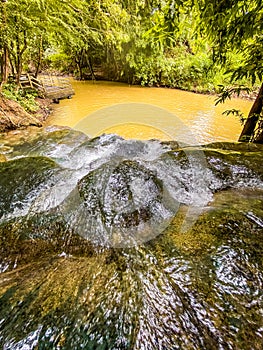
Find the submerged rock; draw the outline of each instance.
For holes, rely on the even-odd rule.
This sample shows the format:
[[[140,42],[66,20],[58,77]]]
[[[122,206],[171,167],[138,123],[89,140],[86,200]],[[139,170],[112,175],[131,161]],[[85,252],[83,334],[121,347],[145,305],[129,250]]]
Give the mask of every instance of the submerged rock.
[[[82,232],[79,231],[84,237],[97,243],[109,246],[124,247],[136,245],[153,238],[157,235],[162,232],[176,212],[179,204],[172,198],[166,190],[162,181],[158,179],[157,174],[149,170],[142,165],[135,161],[126,160],[119,162],[112,162],[104,164],[97,169],[91,172],[78,182],[79,196],[84,200],[81,211],[77,211],[76,215],[82,226]]]
[[[218,190],[235,187],[252,187],[254,186],[262,188],[263,178],[263,168],[262,161],[263,147],[260,152],[260,147],[254,147],[249,151],[246,147],[237,144],[236,149],[234,144],[225,143],[225,148],[218,149],[208,146],[203,148],[195,147],[189,147],[182,149],[167,152],[164,157],[168,156],[172,158],[174,162],[179,163],[183,168],[187,169],[194,165],[210,171],[210,178],[213,182],[211,188]],[[245,147],[245,151],[239,151]]]
[[[65,254],[54,255],[46,250],[46,255],[32,263],[28,262],[21,268],[8,273],[3,273],[0,282],[1,323],[0,328],[0,344],[3,348],[15,350],[36,345],[40,348],[69,349],[129,349],[138,350],[146,346],[149,350],[162,349],[211,349],[220,347],[226,349],[261,349],[263,344],[262,337],[261,291],[263,283],[262,267],[263,203],[262,192],[257,194],[252,192],[240,194],[236,205],[232,193],[222,193],[212,204],[212,208],[202,215],[189,232],[183,233],[178,230],[180,217],[174,220],[161,236],[137,248],[123,249],[107,249],[78,257]]]
[[[59,171],[59,166],[52,160],[45,157],[26,157],[3,163],[0,164],[0,221],[7,216],[15,215],[16,212],[26,213],[29,205],[39,194],[40,191],[47,186],[53,187],[54,183],[54,175]]]
[[[7,350],[30,349],[107,349],[123,350],[226,349],[261,350],[263,346],[262,315],[263,261],[263,187],[262,150],[257,147],[224,144],[181,149],[156,142],[126,141],[114,136],[105,136],[91,140],[70,131],[54,130],[44,136],[39,135],[26,144],[16,142],[4,144],[8,161],[0,163],[0,347]]]
[[[66,227],[69,232],[80,236],[96,245],[122,247],[142,243],[154,238],[164,230],[175,215],[180,205],[187,205],[188,209],[185,218],[184,231],[190,227],[213,198],[213,193],[230,188],[262,188],[263,176],[260,147],[253,147],[250,151],[244,146],[229,144],[220,144],[222,149],[215,149],[217,143],[204,147],[188,147],[184,149],[169,150],[169,143],[162,145],[156,141],[145,142],[141,141],[126,141],[113,135],[106,135],[90,140],[80,133],[63,128],[55,129],[50,128],[42,134],[38,130],[31,140],[24,142],[12,141],[12,151],[7,153],[9,158],[20,157],[0,164],[0,219],[3,225],[16,218],[20,223],[20,227],[28,227],[28,220],[37,217],[39,224],[39,237],[41,237],[41,228],[50,216]]]

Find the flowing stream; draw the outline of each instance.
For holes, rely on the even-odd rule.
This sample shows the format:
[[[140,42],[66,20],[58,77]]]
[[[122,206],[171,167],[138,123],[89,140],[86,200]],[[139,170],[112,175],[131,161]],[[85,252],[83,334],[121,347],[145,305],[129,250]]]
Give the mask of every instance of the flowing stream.
[[[230,143],[222,141],[235,139],[241,129],[234,119],[228,119],[228,127],[223,129],[222,117],[216,116],[212,98],[173,90],[141,88],[112,83],[86,83],[74,82],[76,95],[71,101],[62,101],[48,123],[65,124],[98,136],[92,139],[81,131],[61,126],[33,127],[0,135],[0,348],[4,350],[77,350],[81,349],[108,350],[261,350],[263,346],[263,189],[262,145]],[[126,111],[132,112],[127,121],[121,124],[117,117]],[[168,112],[157,107],[167,107],[161,94],[167,94],[170,108]],[[205,146],[195,145],[205,141],[218,141]],[[121,101],[121,106],[99,109]],[[175,133],[181,140],[166,140]],[[191,96],[191,109],[185,100],[185,96]],[[112,134],[117,131],[128,139]],[[152,118],[163,111],[162,118]],[[140,113],[145,113],[145,119],[140,121]],[[162,123],[172,128],[167,130]],[[167,141],[157,141],[158,137]]]

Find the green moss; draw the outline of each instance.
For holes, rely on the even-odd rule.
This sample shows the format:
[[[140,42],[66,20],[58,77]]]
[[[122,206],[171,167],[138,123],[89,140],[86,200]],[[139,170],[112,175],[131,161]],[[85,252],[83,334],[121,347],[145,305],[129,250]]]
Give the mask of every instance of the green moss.
[[[0,162],[4,162],[8,160],[7,159],[4,154],[0,154]]]
[[[15,210],[15,206],[20,207],[25,200],[27,195],[43,185],[45,180],[47,179],[59,169],[59,166],[53,161],[45,157],[28,157],[24,158],[21,158],[6,162],[0,163],[0,216],[9,211]]]

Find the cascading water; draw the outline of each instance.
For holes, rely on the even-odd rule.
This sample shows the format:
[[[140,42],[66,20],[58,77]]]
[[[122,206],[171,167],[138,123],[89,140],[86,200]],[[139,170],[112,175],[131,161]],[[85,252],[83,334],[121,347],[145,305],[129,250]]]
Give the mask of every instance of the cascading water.
[[[48,128],[44,130],[17,132],[3,140],[0,150],[8,160],[0,164],[0,344],[3,349],[162,349],[261,349],[263,345],[262,283],[263,185],[262,147],[250,145],[214,144],[203,147],[180,147],[174,142],[124,140],[116,135],[105,135],[92,139],[79,132],[64,128]]]

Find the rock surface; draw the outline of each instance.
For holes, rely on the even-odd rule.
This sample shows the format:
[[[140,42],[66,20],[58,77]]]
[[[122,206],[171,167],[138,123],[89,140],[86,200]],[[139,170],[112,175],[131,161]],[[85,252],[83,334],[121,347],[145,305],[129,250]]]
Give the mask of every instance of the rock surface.
[[[48,113],[48,105],[50,105],[50,101],[40,101],[40,108],[38,112],[34,115],[32,115],[25,111],[17,102],[10,100],[6,98],[0,94],[0,132],[5,132],[10,130],[14,130],[27,127],[32,125],[40,127],[42,124],[43,120],[47,117]]]
[[[0,347],[6,350],[38,349],[50,349],[169,350],[227,349],[258,350],[263,349],[262,312],[263,260],[263,188],[262,149],[257,146],[224,143],[180,149],[175,143],[162,144],[157,141],[126,141],[114,135],[105,135],[91,140],[79,132],[66,128],[53,128],[43,129],[36,128],[12,132],[2,140],[0,150],[6,159],[0,163]]]

